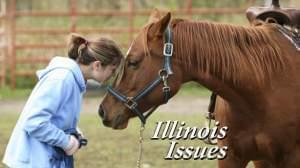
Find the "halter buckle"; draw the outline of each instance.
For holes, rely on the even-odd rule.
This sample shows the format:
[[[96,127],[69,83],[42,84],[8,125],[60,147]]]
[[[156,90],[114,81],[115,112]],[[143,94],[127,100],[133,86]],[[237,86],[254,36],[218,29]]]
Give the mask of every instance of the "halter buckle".
[[[168,73],[166,69],[161,69],[158,74],[159,74],[159,76],[163,79],[164,78],[168,78]]]
[[[124,103],[126,107],[127,107],[132,110],[136,108],[138,106],[137,102],[133,101],[132,98],[133,97],[128,97],[126,103]]]
[[[166,43],[164,44],[164,48],[163,52],[164,56],[166,56],[171,57],[173,53],[173,44],[171,43]]]
[[[169,86],[165,86],[162,88],[163,92],[166,92],[164,93],[169,92],[170,92],[170,87]]]

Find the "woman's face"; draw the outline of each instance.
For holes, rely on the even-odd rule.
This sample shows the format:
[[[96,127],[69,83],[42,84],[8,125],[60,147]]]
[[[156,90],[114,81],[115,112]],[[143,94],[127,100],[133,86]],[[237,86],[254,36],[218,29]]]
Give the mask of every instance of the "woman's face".
[[[93,79],[99,82],[100,83],[102,83],[108,80],[114,73],[117,67],[116,65],[110,65],[102,66],[100,61],[96,61],[91,64],[93,64],[92,67],[92,75]]]

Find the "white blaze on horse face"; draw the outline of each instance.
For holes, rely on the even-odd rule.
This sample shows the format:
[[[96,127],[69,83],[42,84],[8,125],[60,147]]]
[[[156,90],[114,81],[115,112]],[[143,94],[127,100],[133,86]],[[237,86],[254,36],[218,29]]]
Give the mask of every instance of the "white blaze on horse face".
[[[133,42],[132,42],[127,52],[126,53],[125,58],[127,58],[129,53],[130,53],[130,52],[132,48]]]

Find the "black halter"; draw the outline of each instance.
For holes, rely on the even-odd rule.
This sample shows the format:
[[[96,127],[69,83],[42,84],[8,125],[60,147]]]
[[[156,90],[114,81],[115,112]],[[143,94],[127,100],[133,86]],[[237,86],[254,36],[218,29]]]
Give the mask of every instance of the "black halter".
[[[159,70],[158,75],[158,77],[151,83],[137,94],[136,96],[132,97],[128,97],[122,94],[110,86],[108,86],[107,91],[119,100],[124,103],[124,105],[137,115],[143,124],[145,124],[147,119],[151,114],[158,106],[159,105],[153,106],[150,110],[146,112],[146,115],[143,115],[143,113],[139,111],[138,106],[138,101],[144,97],[148,94],[157,86],[162,82],[163,86],[162,91],[163,91],[165,103],[167,103],[170,97],[170,88],[168,84],[168,77],[173,74],[171,67],[171,58],[173,54],[172,32],[171,31],[170,27],[167,27],[166,31],[165,32],[165,40],[163,52],[164,57],[164,61],[163,68]]]

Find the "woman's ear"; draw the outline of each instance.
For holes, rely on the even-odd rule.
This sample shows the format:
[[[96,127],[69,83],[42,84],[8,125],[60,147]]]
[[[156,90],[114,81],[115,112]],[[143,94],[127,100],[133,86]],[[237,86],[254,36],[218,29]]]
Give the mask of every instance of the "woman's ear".
[[[95,70],[93,69],[97,70],[102,68],[102,64],[101,61],[95,61],[91,63],[92,65],[92,69]]]

